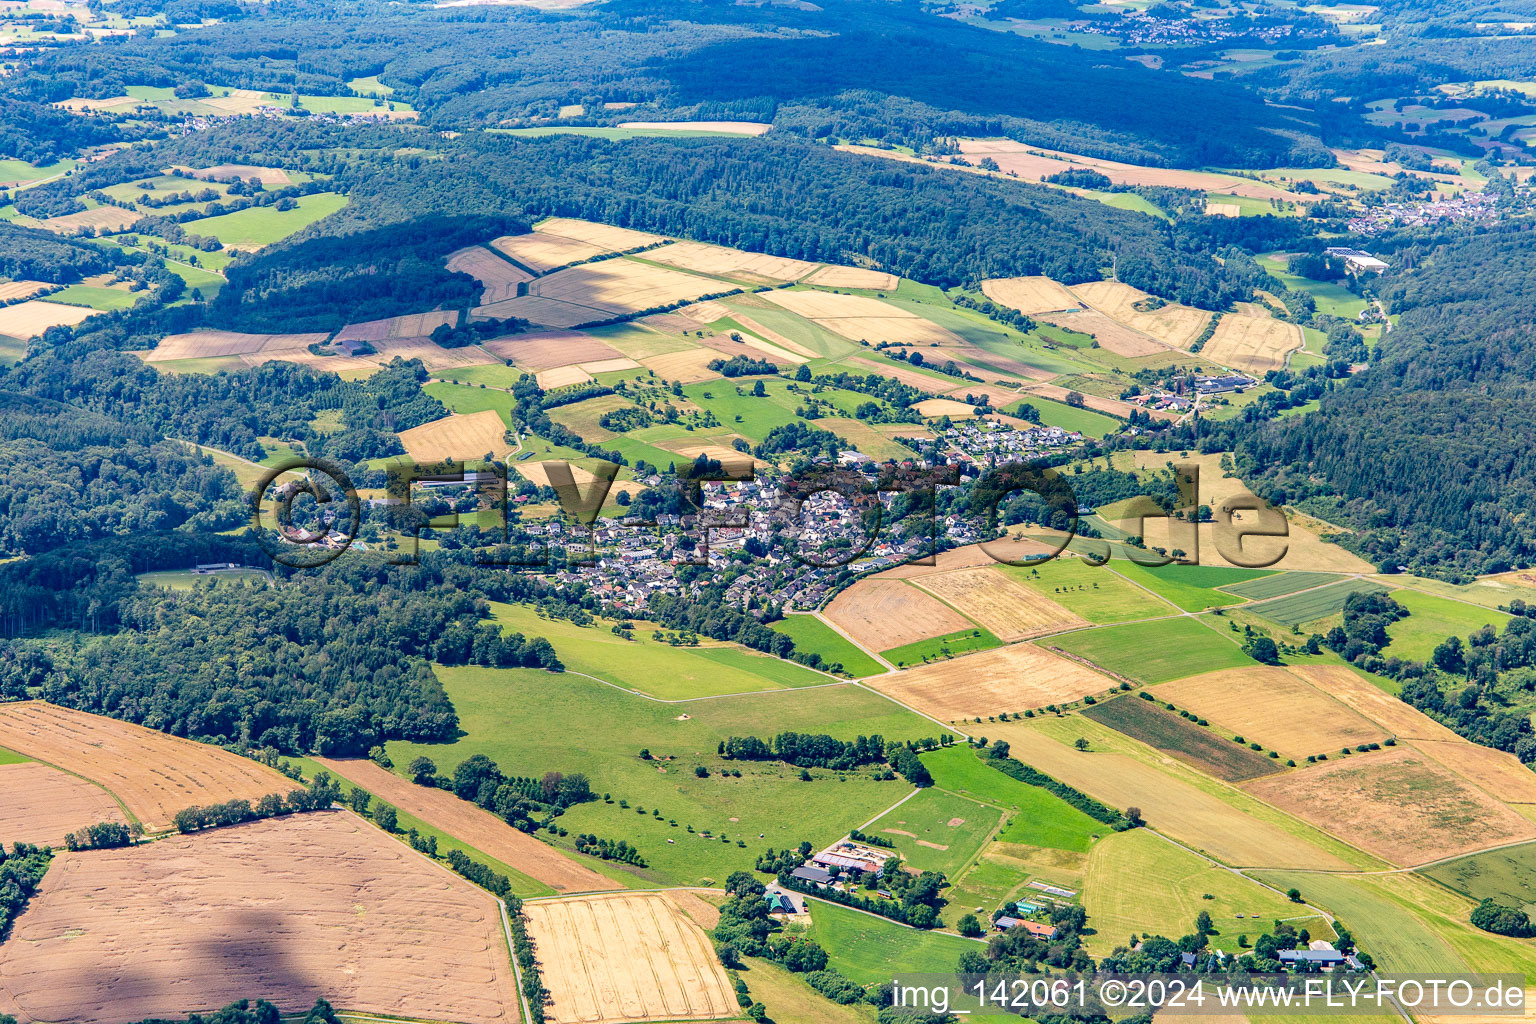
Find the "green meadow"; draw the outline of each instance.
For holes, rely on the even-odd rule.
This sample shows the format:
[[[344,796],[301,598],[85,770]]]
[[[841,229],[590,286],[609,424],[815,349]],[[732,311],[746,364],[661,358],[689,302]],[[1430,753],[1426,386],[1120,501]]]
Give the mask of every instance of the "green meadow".
[[[1107,827],[1044,789],[1021,782],[988,765],[970,745],[956,745],[923,754],[921,759],[934,778],[936,787],[998,806],[1007,814],[1007,821],[997,837],[998,841],[1045,848],[1084,852],[1094,840],[1108,832]]]
[[[847,685],[820,690],[814,703],[795,691],[782,690],[675,705],[660,703],[577,676],[533,670],[438,666],[436,670],[459,715],[461,736],[446,744],[389,742],[388,754],[399,769],[425,754],[445,773],[474,753],[489,755],[506,773],[538,777],[549,770],[586,773],[595,792],[612,797],[571,808],[558,822],[572,833],[586,832],[634,843],[650,865],[633,873],[652,883],[704,884],[721,882],[731,871],[749,869],[763,849],[793,847],[805,840],[824,846],[874,817],[912,791],[904,781],[877,781],[871,768],[839,773],[812,768],[812,781],[803,781],[797,768],[775,762],[727,762],[716,753],[718,743],[733,735],[769,738],[782,731],[827,733],[845,740],[876,733],[890,739],[916,739],[933,734],[932,723],[863,688]],[[709,774],[699,778],[695,766],[703,766]]]
[[[297,198],[294,210],[280,211],[273,206],[253,207],[231,213],[189,222],[184,225],[190,234],[215,237],[227,245],[263,246],[272,244],[347,206],[347,197],[335,193],[322,192]]]
[[[26,763],[31,761],[31,759],[19,753],[10,750],[6,748],[0,747],[0,765]]]
[[[1109,563],[1109,567],[1150,590],[1186,611],[1199,611],[1212,607],[1241,603],[1242,599],[1214,588],[1237,584],[1271,575],[1268,571],[1209,566],[1172,564],[1154,567],[1140,565],[1128,559],[1118,559]]]
[[[886,668],[814,615],[798,614],[789,616],[770,624],[774,630],[790,637],[794,640],[797,651],[820,654],[824,662],[841,664],[844,672],[855,678],[861,678],[886,672]]]
[[[1080,433],[1087,437],[1102,437],[1123,427],[1123,422],[1107,415],[1034,396],[1025,401],[1007,408],[1011,413],[1021,405],[1028,404],[1037,410],[1042,424]]]
[[[585,628],[563,619],[541,618],[533,606],[492,602],[493,617],[507,629],[529,637],[542,636],[548,639],[567,668],[666,700],[686,700],[699,697],[826,684],[835,680],[803,666],[734,645],[674,646],[651,638],[654,627],[644,622],[636,623],[630,640],[611,632],[615,622],[601,618]]]
[[[1190,618],[1175,618],[1084,630],[1051,638],[1050,645],[1084,658],[1115,673],[1147,683],[1154,683],[1210,671],[1250,666],[1256,663],[1244,653],[1239,645]]]
[[[65,288],[48,296],[48,301],[71,305],[84,306],[103,311],[112,311],[130,308],[138,302],[147,292],[136,293],[123,289],[76,284]]]
[[[979,942],[944,933],[918,931],[896,923],[851,909],[822,902],[811,902],[812,925],[807,934],[829,952],[830,964],[857,983],[867,985],[890,981],[895,974],[940,973],[952,971],[963,953],[983,949]]]
[[[1342,581],[1267,601],[1244,609],[1285,626],[1298,625],[1337,614],[1342,611],[1349,597],[1356,593],[1381,593],[1387,589],[1380,584],[1362,579],[1347,579]]]
[[[885,660],[899,667],[918,665],[931,660],[939,660],[978,650],[985,650],[1002,645],[1001,641],[989,631],[980,626],[939,637],[922,640],[896,648],[880,652]]]
[[[437,399],[453,413],[469,414],[490,409],[495,410],[510,429],[511,422],[512,396],[506,392],[488,387],[477,387],[463,384],[434,381],[423,386],[423,391]]]
[[[1529,911],[1536,910],[1536,843],[1481,853],[1421,869],[1420,873],[1474,900],[1492,899],[1499,904]]]
[[[1163,602],[1153,597],[1106,566],[1093,566],[1079,558],[1063,555],[1033,566],[998,565],[1001,570],[1015,581],[1064,606],[1074,613],[1092,623],[1103,624],[1171,614],[1172,610]]]
[[[1386,628],[1392,643],[1383,651],[1387,654],[1414,660],[1424,660],[1430,657],[1435,647],[1453,634],[1464,638],[1489,623],[1499,631],[1510,618],[1507,613],[1407,589],[1393,590],[1390,597],[1409,610],[1409,615]]]

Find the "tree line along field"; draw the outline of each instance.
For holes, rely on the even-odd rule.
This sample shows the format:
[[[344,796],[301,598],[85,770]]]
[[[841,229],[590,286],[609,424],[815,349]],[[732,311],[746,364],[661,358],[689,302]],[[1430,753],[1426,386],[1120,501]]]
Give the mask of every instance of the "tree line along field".
[[[1126,695],[1085,708],[1081,712],[1084,716],[1176,757],[1217,778],[1231,782],[1240,781],[1274,773],[1282,767],[1278,762],[1253,751],[1230,737],[1200,726],[1158,706],[1153,702]]]

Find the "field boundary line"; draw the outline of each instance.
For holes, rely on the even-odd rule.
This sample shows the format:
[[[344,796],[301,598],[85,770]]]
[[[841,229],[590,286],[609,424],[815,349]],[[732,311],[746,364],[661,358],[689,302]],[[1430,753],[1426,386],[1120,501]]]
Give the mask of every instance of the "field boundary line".
[[[725,894],[726,890],[721,887],[709,886],[666,886],[662,887],[594,891],[582,893],[557,893],[553,895],[531,898],[521,900],[525,904],[536,903],[540,904],[572,899],[589,899],[596,896],[619,896],[629,894],[663,894],[682,891],[691,892],[704,892],[714,894]]]
[[[824,615],[820,610],[813,610],[791,613],[799,615],[809,615],[821,622],[848,641],[879,664],[884,665],[888,673],[897,671],[896,667],[892,665],[877,652],[863,645]],[[867,676],[862,678],[872,678]]]
[[[892,812],[922,792],[923,788],[914,787],[908,794],[867,821],[857,827],[857,831],[862,831]],[[846,833],[843,839],[851,839],[850,835]]]
[[[668,699],[656,697],[643,691],[631,689],[590,674],[566,668],[563,674],[583,677],[618,690],[624,693],[650,700],[654,702],[673,705],[738,697],[808,691],[836,686],[845,686],[858,685],[856,680],[839,680],[834,677],[828,676],[831,682],[800,687],[787,686],[722,694],[706,695],[692,698]]]

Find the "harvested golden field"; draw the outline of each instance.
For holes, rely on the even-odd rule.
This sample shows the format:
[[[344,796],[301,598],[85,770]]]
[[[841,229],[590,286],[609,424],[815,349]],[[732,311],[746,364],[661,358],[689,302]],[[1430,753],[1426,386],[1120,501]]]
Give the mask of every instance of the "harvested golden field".
[[[1269,867],[1304,867],[1328,870],[1347,870],[1351,865],[1291,832],[1258,818],[1179,777],[1179,769],[1162,770],[1127,754],[1096,750],[1083,752],[1042,733],[1036,726],[1022,722],[986,723],[987,736],[1010,742],[1012,756],[1115,807],[1139,806],[1150,827],[1232,866]]]
[[[562,892],[606,891],[621,888],[616,883],[512,826],[472,802],[463,800],[446,790],[418,785],[367,760],[336,760],[317,756],[315,760],[335,774],[372,793],[376,798],[393,805],[515,869]]]
[[[405,360],[420,359],[428,370],[493,364],[499,361],[478,346],[467,346],[456,348],[444,348],[436,344],[428,337],[388,337],[371,343],[377,354],[357,357],[381,367],[397,357]],[[332,365],[329,361],[314,364],[326,369]]]
[[[510,359],[518,368],[537,371],[571,364],[620,358],[622,354],[592,335],[574,331],[553,330],[511,335],[487,341],[480,346],[503,360]]]
[[[474,413],[455,414],[400,432],[398,436],[410,457],[422,463],[433,463],[451,458],[458,462],[480,460],[488,451],[499,457],[512,449],[505,439],[506,427],[498,413],[491,408]]]
[[[654,266],[628,259],[620,258],[574,267],[543,277],[529,285],[530,294],[548,299],[582,305],[606,311],[609,316],[616,313],[630,313],[700,297],[729,289],[729,285],[716,280]]]
[[[982,291],[991,300],[1032,316],[1041,313],[1079,310],[1081,306],[1077,299],[1062,285],[1049,277],[1041,276],[989,279],[982,282]]]
[[[1516,841],[1536,838],[1536,825],[1422,753],[1406,746],[1336,758],[1301,770],[1246,783],[1246,790],[1369,853],[1401,866],[1412,866]]]
[[[1254,666],[1206,673],[1157,685],[1152,691],[1155,697],[1207,719],[1223,732],[1255,740],[1289,758],[1336,751],[1343,747],[1390,739],[1390,732],[1284,668]]]
[[[706,325],[731,316],[733,311],[720,300],[707,300],[681,308],[675,312],[696,321],[702,325]]]
[[[708,334],[703,338],[695,340],[701,345],[719,352],[727,359],[743,355],[755,355],[769,360],[779,366],[795,366],[808,361],[810,357],[788,350],[743,331],[734,331],[729,334]],[[744,352],[742,348],[751,349],[752,353]],[[739,342],[732,339],[739,338]]]
[[[876,579],[913,579],[963,569],[992,566],[1004,561],[1015,562],[1057,553],[1058,548],[1027,537],[1001,537],[981,544],[973,544],[947,550],[933,556],[933,565],[925,565],[914,562],[895,567],[877,574]]]
[[[557,388],[586,382],[592,379],[590,375],[578,365],[569,365],[538,371],[535,375],[540,388],[547,391]]]
[[[554,235],[589,243],[613,252],[621,252],[666,241],[662,236],[641,231],[578,219],[557,217],[547,219],[535,225],[537,231],[547,235]]]
[[[39,762],[26,762],[0,766],[0,793],[6,794],[0,804],[0,835],[5,843],[25,842],[63,847],[66,834],[95,823],[112,822],[126,825],[129,821],[109,792],[76,776]]]
[[[1457,734],[1396,697],[1378,688],[1346,666],[1334,665],[1296,665],[1289,670],[1347,705],[1365,717],[1377,722],[1399,739],[1462,742]]]
[[[912,404],[911,408],[927,419],[948,415],[951,419],[973,417],[979,413],[977,407],[961,401],[945,398],[931,398]]]
[[[823,613],[826,618],[867,648],[880,651],[972,628],[972,623],[928,594],[900,580],[867,579],[859,581],[837,595]]]
[[[155,363],[185,359],[233,356],[272,360],[308,356],[308,345],[324,343],[328,335],[322,333],[265,335],[213,330],[166,336],[150,351],[143,356],[144,362]]]
[[[613,1024],[657,1020],[710,1020],[735,1017],[741,1013],[732,987],[704,931],[661,893],[625,893],[525,903],[525,915],[552,1000],[545,1013],[555,1024]]]
[[[962,154],[978,163],[988,155],[996,161],[1002,174],[1012,171],[1020,178],[1033,181],[1073,168],[1087,168],[1108,176],[1116,184],[1172,186],[1266,199],[1281,198],[1296,200],[1299,196],[1269,183],[1210,172],[1145,166],[1057,151],[1005,139],[961,139],[958,144]]]
[[[1199,354],[1225,365],[1260,377],[1268,371],[1283,368],[1288,354],[1303,347],[1304,339],[1300,327],[1271,318],[1229,313],[1222,316],[1216,330]]]
[[[843,318],[864,319],[919,319],[916,315],[902,308],[874,298],[813,290],[778,290],[762,294],[761,298],[806,318],[818,321]]]
[[[150,832],[168,829],[175,813],[190,806],[218,803],[234,799],[256,799],[271,793],[285,793],[297,787],[292,780],[256,762],[221,749],[116,720],[35,700],[0,705],[0,745],[32,758],[58,766],[110,790]]]
[[[590,374],[596,374],[615,371],[638,369],[640,364],[631,359],[621,356],[612,358],[581,363],[580,368]]]
[[[929,393],[935,393],[948,387],[948,382],[939,380],[894,362],[859,356],[851,356],[846,361],[850,371],[864,373],[872,372]]]
[[[979,652],[867,679],[864,683],[938,721],[957,722],[964,718],[986,717],[1003,712],[1013,714],[1108,691],[1116,682],[1077,662],[1026,642]]]
[[[1116,321],[1096,310],[1083,310],[1045,314],[1036,317],[1043,322],[1076,332],[1091,335],[1104,350],[1128,358],[1148,356],[1170,352],[1169,348],[1149,336]]]
[[[12,302],[29,297],[55,286],[42,282],[27,280],[19,280],[0,283],[0,302]]]
[[[549,468],[552,463],[560,463],[564,460],[531,461],[515,463],[513,467],[523,477],[540,486],[561,487],[564,482],[553,478]],[[579,489],[580,495],[591,495],[596,493],[591,486],[597,478],[592,472],[574,463],[564,463],[570,471],[572,484]],[[633,481],[614,480],[605,497],[611,498],[622,492],[633,495],[645,490],[645,485]]]
[[[1506,803],[1517,804],[1536,804],[1536,775],[1513,755],[1503,751],[1479,745],[1458,737],[1455,741],[1415,740],[1411,745]]]
[[[519,1001],[498,903],[493,897],[343,810],[289,816],[170,838],[135,848],[62,855],[52,865],[25,915],[19,917],[0,963],[0,1009],[26,1020],[105,1024],[144,1018],[176,1018],[259,995],[289,1013],[304,1013],[320,996],[347,1010],[467,1024],[511,1024],[519,1019]]]
[[[512,317],[523,319],[542,326],[554,328],[570,328],[611,319],[612,313],[581,304],[532,295],[524,295],[516,298],[476,307],[471,311],[473,317],[504,319]]]
[[[467,274],[479,281],[483,289],[480,298],[482,305],[517,297],[519,293],[519,286],[533,280],[533,275],[509,262],[483,246],[470,246],[450,254],[445,265],[448,270]]]
[[[488,244],[535,274],[543,274],[559,268],[610,252],[606,247],[558,235],[535,231],[528,234],[498,237]]]
[[[744,473],[757,464],[752,455],[723,445],[707,444],[682,444],[674,442],[662,442],[659,446],[675,452],[687,460],[695,460],[701,455],[720,462],[725,471],[738,475]]]
[[[178,166],[171,169],[178,173],[202,180],[215,181],[229,181],[237,177],[246,182],[256,179],[261,181],[264,185],[287,185],[292,183],[288,173],[283,169],[251,165],[226,163],[198,170]]]
[[[708,367],[710,363],[720,358],[719,354],[712,350],[704,348],[694,348],[689,350],[665,353],[641,358],[640,363],[648,369],[653,370],[660,378],[688,383],[719,378],[719,374]]]
[[[37,300],[29,300],[0,308],[0,335],[26,340],[42,334],[49,328],[55,326],[72,326],[98,313],[92,309]]]
[[[1055,602],[1032,590],[1019,585],[996,569],[980,567],[923,575],[915,584],[951,605],[1005,642],[1019,640],[1088,625],[1086,621]]]
[[[140,213],[114,206],[104,205],[94,208],[42,220],[39,225],[44,229],[60,234],[71,235],[83,228],[90,228],[99,233],[115,233],[127,228],[143,217]]]
[[[817,268],[817,264],[796,259],[749,252],[697,242],[673,242],[643,254],[644,259],[713,276],[740,276],[767,282],[785,282],[800,280]]]
[[[1214,202],[1207,200],[1204,213],[1208,216],[1218,216],[1232,218],[1237,218],[1241,216],[1241,206],[1237,204]]]
[[[899,283],[897,276],[886,272],[854,267],[830,265],[817,270],[806,279],[806,283],[828,288],[844,288],[866,290],[895,290]]]
[[[1130,286],[1115,281],[1098,281],[1073,286],[1071,290],[1082,301],[1117,321],[1149,336],[1169,347],[1186,350],[1208,324],[1212,316],[1211,312],[1168,301],[1157,308],[1144,311],[1136,306],[1153,304],[1163,301]]]

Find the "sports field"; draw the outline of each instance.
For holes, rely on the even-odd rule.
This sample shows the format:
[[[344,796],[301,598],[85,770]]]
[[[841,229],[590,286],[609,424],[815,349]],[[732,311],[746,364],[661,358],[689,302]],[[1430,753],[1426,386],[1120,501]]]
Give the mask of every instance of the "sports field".
[[[1131,933],[1181,936],[1195,931],[1195,918],[1203,911],[1210,914],[1217,933],[1211,944],[1229,950],[1237,949],[1237,936],[1246,933],[1251,941],[1272,928],[1274,919],[1291,918],[1304,911],[1281,895],[1191,853],[1143,828],[1108,836],[1095,845],[1089,853],[1082,900],[1096,934],[1088,940],[1090,950],[1101,955],[1126,942]],[[1310,927],[1315,937],[1332,937],[1325,924],[1319,919],[1297,926]]]
[[[657,1020],[712,1020],[735,1015],[738,1010],[733,990],[703,930],[660,893],[630,893],[559,899],[525,903],[528,926],[551,998],[545,1014],[557,1024],[613,1024]]]
[[[425,754],[446,774],[470,754],[485,753],[507,774],[538,777],[549,770],[586,773],[595,792],[613,797],[571,807],[559,821],[573,835],[583,832],[634,843],[650,866],[634,871],[646,884],[720,884],[732,870],[749,868],[763,849],[794,847],[805,839],[822,846],[844,835],[851,824],[874,818],[912,790],[904,781],[875,781],[872,769],[838,774],[813,768],[811,782],[801,781],[798,769],[775,762],[727,762],[717,754],[717,745],[728,737],[754,735],[769,741],[781,731],[826,733],[845,740],[878,734],[890,739],[916,739],[937,734],[938,727],[861,688],[847,685],[818,690],[814,702],[795,690],[778,690],[679,704],[663,704],[568,673],[439,666],[436,670],[459,715],[463,735],[447,744],[388,743],[389,756],[399,766]],[[711,774],[698,778],[694,766],[704,766]]]
[[[1188,617],[1083,630],[1048,639],[1049,645],[1078,656],[1113,673],[1142,682],[1153,683],[1219,669],[1244,667],[1256,664],[1242,650],[1241,645]]]
[[[323,996],[342,1009],[414,1019],[449,1020],[466,1024],[514,1024],[519,1018],[517,988],[496,899],[343,810],[300,814],[166,839],[134,848],[63,855],[54,862],[26,913],[18,918],[0,965],[0,988],[30,1020],[104,1024],[212,1010],[259,992],[286,1013],[303,1013]]]
[[[1087,850],[1094,840],[1110,831],[1109,826],[1090,817],[1044,789],[1020,782],[992,767],[970,745],[956,745],[920,755],[934,779],[936,787],[1002,807],[1007,821],[997,837],[998,841],[1044,848],[1082,852]]]
[[[877,674],[886,671],[885,667],[814,615],[790,615],[771,624],[771,628],[790,637],[795,641],[797,651],[821,655],[824,663],[839,664],[846,673],[855,678]]]
[[[1108,691],[1114,682],[1073,659],[1064,658],[1027,642],[968,655],[871,678],[866,684],[939,721],[952,722],[1006,712],[1011,714],[1055,704],[1070,703],[1090,694]]]
[[[0,705],[0,742],[7,748],[61,768],[108,789],[151,831],[168,829],[175,813],[188,807],[286,793],[297,787],[293,781],[253,760],[210,746],[109,718],[34,700]]]
[[[1357,847],[1399,865],[1410,866],[1521,840],[1536,839],[1536,825],[1446,768],[1412,748],[1400,747],[1345,757],[1336,753],[1329,762],[1246,785],[1247,790]]]
[[[1298,625],[1337,614],[1342,611],[1349,596],[1356,593],[1381,593],[1387,589],[1372,581],[1363,579],[1348,579],[1252,605],[1248,610],[1285,626]]]
[[[675,646],[652,638],[655,627],[643,622],[632,623],[633,639],[625,639],[611,631],[616,622],[601,619],[583,628],[563,619],[541,618],[532,606],[492,602],[492,614],[508,631],[548,638],[568,670],[586,673],[613,684],[664,699],[672,700],[833,683],[834,679],[803,666],[735,645],[710,640],[697,647]]]
[[[1080,712],[1086,717],[1171,755],[1209,774],[1227,781],[1239,781],[1273,773],[1281,768],[1277,762],[1210,728],[1200,726],[1137,696],[1127,695],[1085,708]]]

